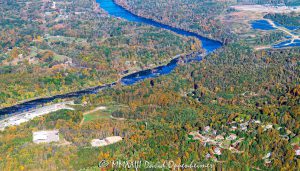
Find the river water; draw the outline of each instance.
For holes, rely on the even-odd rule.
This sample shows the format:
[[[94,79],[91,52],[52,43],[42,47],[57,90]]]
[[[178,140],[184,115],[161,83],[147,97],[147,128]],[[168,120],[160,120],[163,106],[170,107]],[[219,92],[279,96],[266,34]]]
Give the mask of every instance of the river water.
[[[269,31],[271,30],[275,30],[278,28],[274,28],[267,20],[256,20],[251,22],[251,25],[253,29]],[[300,45],[300,39],[295,39],[294,41],[290,38],[292,37],[287,36],[286,39],[288,40],[285,40],[274,45],[271,46],[274,48],[278,48],[295,47],[299,47]],[[277,27],[278,26],[284,27],[292,32],[294,30],[299,29],[299,26],[291,27],[281,25],[277,23],[275,23]],[[296,34],[295,32],[294,34]]]
[[[140,17],[131,13],[117,4],[115,4],[113,0],[97,0],[101,8],[105,10],[109,15],[127,20],[128,21],[141,23],[168,30],[184,36],[192,36],[198,38],[202,43],[202,47],[205,49],[207,53],[210,53],[222,46],[220,42],[203,37],[195,33],[176,28],[163,24],[157,22],[152,20]],[[117,83],[113,83],[104,85],[75,92],[59,95],[46,98],[42,98],[25,102],[20,104],[5,108],[0,110],[0,116],[15,114],[23,112],[28,111],[37,107],[45,104],[51,102],[56,99],[63,99],[75,97],[80,97],[84,95],[93,94],[97,93],[103,89],[110,88]],[[175,58],[166,65],[160,66],[153,69],[149,69],[137,72],[123,77],[120,81],[125,86],[129,86],[146,79],[153,78],[171,73],[178,65],[179,58]],[[199,60],[203,59],[199,55],[195,60],[199,61]]]

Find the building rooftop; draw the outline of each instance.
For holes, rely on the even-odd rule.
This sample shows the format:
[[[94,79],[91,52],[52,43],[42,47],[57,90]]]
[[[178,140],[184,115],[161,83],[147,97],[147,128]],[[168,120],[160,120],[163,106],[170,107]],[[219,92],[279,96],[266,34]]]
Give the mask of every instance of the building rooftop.
[[[59,140],[59,131],[57,130],[52,130],[50,131],[41,131],[33,132],[33,142],[39,144],[39,143],[43,143],[58,142]]]
[[[122,140],[122,137],[118,136],[113,136],[111,137],[107,137],[103,139],[99,140],[101,139],[94,139],[91,141],[91,145],[94,147],[106,146],[112,144],[113,144]]]

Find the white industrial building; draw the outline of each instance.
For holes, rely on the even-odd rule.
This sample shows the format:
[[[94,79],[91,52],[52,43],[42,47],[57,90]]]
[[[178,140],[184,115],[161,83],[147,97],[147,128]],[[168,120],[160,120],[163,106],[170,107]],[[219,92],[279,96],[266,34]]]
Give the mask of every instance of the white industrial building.
[[[54,130],[50,131],[41,131],[33,132],[33,142],[37,144],[42,143],[58,142],[59,140],[59,131],[57,130]]]
[[[122,137],[118,136],[113,136],[111,137],[107,137],[103,139],[99,140],[101,139],[94,139],[91,141],[91,145],[94,147],[106,146],[112,144],[116,143],[122,140]]]

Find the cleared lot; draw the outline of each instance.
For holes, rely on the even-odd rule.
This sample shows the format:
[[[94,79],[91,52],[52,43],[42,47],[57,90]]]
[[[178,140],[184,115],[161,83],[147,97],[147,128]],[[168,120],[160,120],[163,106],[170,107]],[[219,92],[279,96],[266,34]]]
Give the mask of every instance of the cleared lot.
[[[300,12],[300,6],[293,7],[283,6],[278,6],[260,5],[238,5],[234,6],[231,6],[231,8],[233,8],[237,10],[244,11],[249,11],[263,13],[285,13],[296,12]]]

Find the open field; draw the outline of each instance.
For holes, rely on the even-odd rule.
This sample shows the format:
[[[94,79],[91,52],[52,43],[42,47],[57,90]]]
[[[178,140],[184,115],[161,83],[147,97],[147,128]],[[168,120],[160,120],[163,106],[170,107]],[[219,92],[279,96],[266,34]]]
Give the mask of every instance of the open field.
[[[90,121],[95,119],[104,118],[109,118],[109,115],[107,114],[99,114],[100,112],[100,110],[104,110],[108,109],[104,106],[99,106],[101,107],[96,107],[96,108],[90,111],[88,111],[83,114],[83,118],[81,122],[80,123],[81,126],[84,122],[85,121]]]
[[[250,21],[264,19],[264,16],[268,13],[285,13],[296,12],[300,12],[300,6],[295,7],[279,6],[256,5],[255,5],[236,5],[228,7],[237,10],[226,14],[225,15],[221,15],[219,16],[220,22],[221,20],[224,25],[231,25],[231,30],[235,33],[239,34],[243,34],[251,32]]]
[[[83,114],[83,118],[80,124],[81,125],[86,122],[88,122],[99,119],[106,119],[110,118],[119,120],[123,120],[119,118],[112,117],[112,113],[122,108],[124,108],[124,106],[114,105],[110,105],[112,106],[104,106],[96,107],[95,109],[88,111]]]
[[[296,12],[300,12],[300,6],[291,7],[285,6],[276,6],[258,5],[235,5],[230,7],[233,8],[237,10],[246,11],[256,12],[261,13],[285,13]]]

